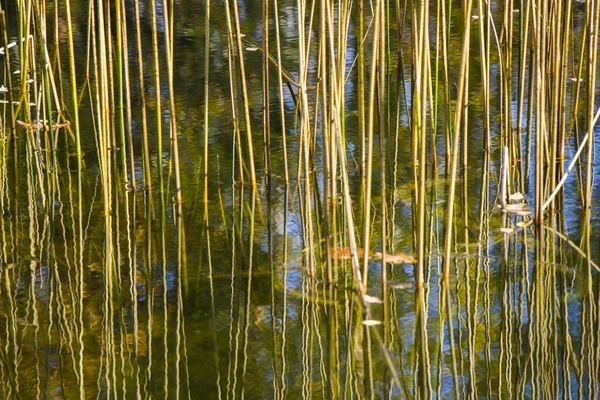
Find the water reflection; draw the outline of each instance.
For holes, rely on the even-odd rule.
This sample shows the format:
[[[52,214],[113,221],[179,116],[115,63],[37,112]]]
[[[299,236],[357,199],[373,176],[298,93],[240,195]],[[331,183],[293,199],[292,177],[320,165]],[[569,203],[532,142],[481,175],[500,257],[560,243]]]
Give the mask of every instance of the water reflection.
[[[521,99],[505,74],[514,73],[522,87],[533,85],[532,75],[510,70],[498,48],[470,58],[464,136],[450,138],[450,123],[454,118],[464,24],[462,3],[448,9],[450,84],[434,88],[449,104],[428,105],[421,115],[416,64],[422,54],[412,46],[412,15],[403,16],[404,29],[392,23],[386,47],[385,87],[372,84],[372,101],[382,105],[372,118],[378,130],[369,148],[358,93],[382,65],[359,71],[358,58],[375,52],[373,9],[364,10],[368,26],[360,27],[355,4],[346,24],[348,49],[329,51],[319,38],[326,2],[299,18],[295,1],[277,2],[282,45],[280,58],[272,37],[269,85],[263,78],[263,53],[251,47],[263,44],[262,2],[237,1],[246,64],[247,100],[241,93],[239,57],[229,36],[223,1],[212,5],[210,49],[204,48],[206,2],[193,1],[115,2],[104,17],[97,15],[99,3],[72,4],[77,88],[83,156],[77,157],[68,60],[60,50],[69,46],[64,2],[46,6],[50,51],[32,39],[29,60],[19,59],[19,45],[8,53],[20,61],[3,64],[4,77],[14,75],[12,95],[26,94],[36,106],[21,110],[2,102],[0,170],[0,339],[1,396],[5,398],[428,398],[587,398],[599,393],[598,306],[598,190],[591,193],[592,209],[584,207],[585,157],[539,224],[532,213],[536,190],[550,193],[581,142],[582,130],[567,138],[557,170],[537,186],[535,122],[533,96]],[[10,112],[33,120],[56,117],[59,107],[73,124],[13,128]],[[456,198],[449,201],[451,145],[457,139],[461,144]],[[19,17],[26,8],[39,17],[45,10],[21,5],[7,8],[9,40],[17,40]],[[173,78],[169,80],[168,58],[164,44],[169,7],[174,7]],[[126,60],[131,81],[130,105],[118,104],[119,73]],[[573,5],[573,36],[583,37],[584,5]],[[501,196],[505,170],[511,176],[508,191],[525,193],[518,205]],[[45,55],[64,84],[46,98],[50,80]],[[308,59],[299,60],[298,23],[305,22]],[[176,183],[173,128],[179,144],[181,186]],[[430,17],[431,42],[441,43],[439,18]],[[248,149],[254,149],[257,185],[252,187]],[[20,62],[30,63],[25,85],[14,71]],[[509,15],[494,6],[489,9],[497,24]],[[153,22],[160,46],[158,63],[153,56]],[[337,81],[321,72],[331,65],[341,75]],[[450,257],[445,256],[445,233],[451,233]],[[370,169],[363,155],[368,147],[374,156]],[[328,11],[343,16],[343,1]],[[512,140],[511,158],[499,155]],[[457,210],[450,224],[445,219],[450,206]],[[112,65],[105,75],[97,69],[103,62]],[[283,71],[281,91],[277,84],[279,62]],[[566,99],[571,107],[579,95],[570,92]],[[118,25],[128,38],[117,42]],[[359,40],[359,29],[368,29],[364,43]],[[100,31],[116,42],[101,42]],[[118,139],[130,131],[131,143]],[[420,120],[429,125],[418,135]],[[246,124],[255,129],[248,141]],[[491,43],[492,20],[486,26]],[[176,128],[170,106],[177,110]],[[577,115],[572,124],[586,124]],[[373,173],[367,186],[364,172]],[[437,74],[444,74],[438,57]],[[273,6],[269,23],[274,30]]]

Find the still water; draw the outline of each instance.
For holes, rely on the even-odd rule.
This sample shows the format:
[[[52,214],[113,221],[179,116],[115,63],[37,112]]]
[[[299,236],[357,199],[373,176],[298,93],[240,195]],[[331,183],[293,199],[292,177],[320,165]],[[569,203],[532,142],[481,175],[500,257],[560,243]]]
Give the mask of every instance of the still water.
[[[196,1],[70,1],[82,158],[77,157],[70,71],[66,0],[32,6],[26,2],[4,2],[11,62],[2,66],[5,87],[10,73],[14,101],[24,94],[30,111],[14,110],[21,124],[11,130],[8,91],[2,97],[0,297],[1,398],[191,398],[196,399],[349,398],[597,398],[600,367],[600,282],[598,274],[599,189],[592,190],[592,210],[583,207],[584,161],[572,172],[544,224],[534,223],[535,117],[518,114],[519,103],[529,110],[530,70],[520,76],[518,50],[515,46],[511,77],[507,78],[501,48],[506,45],[506,28],[493,39],[503,42],[487,53],[489,68],[484,80],[477,38],[483,15],[473,7],[467,96],[469,104],[461,150],[450,257],[444,257],[450,163],[442,128],[427,146],[427,181],[418,182],[413,147],[416,55],[411,5],[385,4],[389,23],[384,117],[388,134],[374,137],[369,246],[365,246],[359,108],[359,30],[364,28],[367,85],[371,75],[375,5],[364,2],[365,25],[359,28],[358,4],[351,4],[344,62],[343,125],[350,198],[342,198],[343,171],[332,172],[339,187],[333,203],[327,197],[326,142],[315,96],[322,81],[318,56],[321,2],[308,2],[302,19],[295,1],[283,0],[269,6],[270,60],[268,80],[263,76],[263,3],[252,0],[237,1],[244,56],[249,120],[245,118],[238,56],[232,75],[229,54],[237,54],[227,32],[227,1],[212,1],[207,65],[205,54],[206,2]],[[462,41],[464,4],[453,4],[442,19],[431,2],[429,22],[431,66],[443,75],[437,51],[439,21],[448,20],[449,100],[436,114],[428,108],[431,126],[443,126],[447,108],[455,105]],[[514,124],[522,116],[521,160],[510,165],[521,169],[523,198],[512,212],[501,212],[503,126]],[[369,297],[361,296],[353,273],[345,203],[351,200],[362,269],[365,252],[368,271],[363,277]],[[311,139],[303,141],[299,87],[284,82],[280,103],[278,59],[288,79],[299,83],[303,64],[308,85]],[[567,128],[564,166],[572,160],[586,129]],[[587,4],[572,3],[572,37],[583,38]],[[492,1],[485,29],[499,29],[509,13]],[[257,186],[251,186],[245,131],[251,124]],[[530,14],[514,3],[512,32],[516,41]],[[177,201],[172,131],[176,128],[182,204]],[[57,117],[59,108],[70,126],[48,129],[30,122]],[[571,45],[569,74],[575,74],[581,45]],[[172,27],[172,88],[165,34]],[[26,81],[21,76],[24,50],[31,53]],[[277,56],[274,12],[280,25],[281,57]],[[32,36],[30,48],[19,44],[26,26]],[[298,26],[303,20],[311,43],[299,39]],[[481,93],[487,78],[490,96],[487,107]],[[299,45],[311,49],[306,60],[299,59]],[[44,64],[58,87],[50,91]],[[529,89],[519,100],[518,79]],[[576,101],[571,89],[565,97],[569,107]],[[585,120],[583,111],[567,122]],[[514,91],[508,102],[502,100],[507,89]],[[419,202],[419,190],[425,190],[425,205]],[[426,243],[419,261],[418,241]],[[108,79],[98,71],[105,61]],[[423,285],[419,284],[419,265],[423,266]],[[424,222],[419,222],[420,207],[425,207]],[[102,49],[100,31],[109,38]],[[335,3],[335,16],[345,2]]]

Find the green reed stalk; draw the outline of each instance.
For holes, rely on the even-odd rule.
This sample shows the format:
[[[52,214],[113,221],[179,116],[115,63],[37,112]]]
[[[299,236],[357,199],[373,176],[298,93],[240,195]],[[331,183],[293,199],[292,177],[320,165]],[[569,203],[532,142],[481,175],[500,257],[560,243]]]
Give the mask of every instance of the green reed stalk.
[[[586,13],[587,23],[590,28],[590,34],[587,38],[587,46],[589,47],[587,63],[586,96],[586,111],[585,115],[587,130],[590,135],[587,146],[585,172],[586,179],[585,186],[585,196],[583,205],[585,209],[584,218],[584,247],[586,251],[586,278],[587,284],[585,290],[587,299],[582,317],[584,329],[582,352],[583,358],[587,358],[587,364],[586,368],[590,377],[588,381],[588,397],[594,397],[593,393],[598,393],[598,380],[591,377],[597,376],[600,365],[598,358],[599,349],[594,345],[593,332],[598,326],[598,304],[594,297],[591,257],[592,248],[591,241],[591,220],[593,201],[592,193],[593,189],[593,170],[592,165],[593,161],[594,142],[592,134],[595,128],[594,111],[596,91],[598,35],[598,28],[600,24],[600,1],[593,1],[586,4]],[[585,332],[589,330],[589,342],[585,345]],[[586,308],[589,312],[587,319],[585,315]],[[585,351],[586,346],[589,351]]]
[[[347,66],[348,51],[350,47],[348,43],[350,26],[351,26],[353,1],[345,1],[339,5],[338,18],[338,29],[336,43],[337,49],[335,52],[330,40],[329,53],[331,69],[336,71],[336,80],[331,79],[331,83],[336,86],[337,96],[339,104],[335,104],[335,108],[330,107],[329,115],[330,119],[333,112],[340,114],[339,122],[343,140],[344,140],[344,146],[347,140],[346,129],[346,111],[345,98],[347,97],[345,88],[348,77]],[[338,238],[337,227],[337,211],[338,183],[338,179],[330,179],[331,184],[330,201],[333,206],[331,214],[331,225],[333,228],[332,236],[334,239]],[[338,177],[338,154],[335,150],[335,135],[329,133],[331,167],[331,178]],[[334,33],[332,30],[329,36],[333,38]],[[328,26],[333,29],[334,25],[328,23]],[[334,127],[330,121],[330,128]]]
[[[18,154],[18,142],[16,130],[16,123],[11,68],[10,69],[11,62],[10,51],[8,51],[8,39],[6,18],[6,14],[0,4],[0,30],[2,33],[3,46],[5,50],[4,58],[4,62],[7,91],[9,120],[8,137],[5,123],[0,123],[0,130],[2,139],[6,145],[2,147],[0,154],[0,165],[2,186],[0,184],[0,209],[4,215],[8,217],[11,213],[9,209],[13,211],[13,215],[18,216],[18,204],[17,200],[19,191],[17,160],[19,159]],[[9,263],[7,247],[9,243],[15,248],[17,241],[17,235],[10,235],[13,239],[8,241],[5,234],[5,220],[9,218],[2,218],[0,225],[3,245],[1,250],[0,259],[6,263]],[[12,143],[12,152],[14,167],[10,169],[10,174],[8,173],[8,143]],[[14,186],[14,195],[12,199],[8,196],[8,189]]]
[[[575,74],[575,66],[573,66],[573,73],[575,76],[576,82],[575,87],[571,94],[574,99],[571,109],[572,116],[580,112],[582,102],[585,101],[582,97],[582,92],[586,89],[582,89],[583,83],[585,60],[587,59],[586,52],[589,50],[584,41],[580,47],[580,52],[578,55],[577,60],[579,60],[577,67],[577,71]],[[583,163],[578,163],[578,172],[577,176],[578,184],[577,188],[579,192],[580,200],[583,204],[585,202],[584,183]],[[581,130],[579,118],[573,118],[569,128],[574,131],[574,135],[576,142],[585,142],[580,137]],[[589,27],[587,23],[584,26],[581,37],[588,37]]]
[[[129,122],[125,124],[126,127],[127,141],[129,153],[130,169],[130,176],[131,182],[130,186],[131,190],[135,192],[137,189],[137,175],[135,165],[135,151],[133,141],[132,118],[131,97],[130,68],[129,67],[129,52],[127,18],[126,7],[124,1],[119,1],[121,7],[120,16],[121,24],[118,29],[121,33],[122,39],[122,48],[123,60],[122,64],[123,70],[124,89],[125,91],[124,95],[125,118]]]
[[[385,146],[387,137],[387,119],[390,113],[387,104],[387,100],[386,96],[388,95],[386,80],[387,70],[387,48],[386,27],[390,27],[386,23],[387,14],[385,10],[390,8],[387,0],[381,8],[380,15],[375,17],[380,19],[381,32],[379,36],[379,49],[378,83],[377,98],[379,119],[379,149],[381,166],[380,167],[380,195],[382,200],[381,205],[381,231],[382,275],[381,279],[382,295],[384,303],[383,309],[384,333],[384,344],[388,343],[388,326],[385,322],[388,318],[389,311],[387,307],[388,290],[386,254],[388,244],[387,241],[387,221],[386,164]]]
[[[422,3],[421,7],[413,7],[413,25],[412,23],[414,53],[413,58],[416,66],[413,75],[415,88],[412,101],[413,108],[412,115],[412,143],[413,171],[415,182],[415,207],[417,211],[415,216],[418,262],[415,278],[419,288],[423,287],[425,272],[425,240],[426,177],[427,149],[427,112],[428,74],[429,67],[427,54],[429,50],[427,36],[428,6]]]
[[[325,239],[325,260],[327,281],[331,284],[334,280],[334,268],[331,257],[332,239],[332,230],[335,231],[335,227],[332,222],[330,214],[335,210],[335,202],[332,195],[334,176],[332,174],[332,159],[331,126],[329,116],[330,110],[328,109],[329,105],[328,93],[327,56],[328,45],[327,30],[327,6],[324,1],[320,1],[319,4],[321,17],[319,27],[319,51],[318,55],[319,59],[318,66],[319,64],[319,93],[322,105],[321,108],[321,118],[323,171],[323,190],[324,194],[323,217],[323,224]]]
[[[172,26],[169,18],[169,14],[173,14],[173,2],[169,3],[165,0],[163,0],[163,18],[165,38],[165,50],[167,62],[168,83],[169,103],[170,126],[169,135],[171,143],[171,149],[173,156],[173,164],[175,179],[175,200],[177,205],[178,215],[182,215],[182,205],[181,182],[180,170],[179,151],[177,121],[174,84],[173,57],[172,39],[170,38],[174,35],[173,31],[174,27]]]
[[[21,84],[21,98],[19,101],[19,107],[17,110],[16,114],[19,115],[19,110],[28,92],[27,89],[27,76],[29,75],[30,57],[30,39],[29,41],[32,12],[32,2],[22,0],[18,2],[19,28],[19,36],[18,40],[19,46],[19,53]],[[29,107],[25,106],[25,117],[28,121],[30,112]]]
[[[274,9],[274,16],[276,40],[277,64],[277,70],[281,127],[283,154],[285,188],[283,218],[283,228],[284,236],[287,236],[289,184],[288,158],[287,151],[287,133],[285,119],[285,110],[284,101],[282,60],[281,51],[281,41],[279,21],[279,17],[278,0],[273,1]],[[288,242],[286,239],[283,244],[283,306],[282,304],[283,313],[281,318],[283,327],[281,334],[281,342],[279,351],[281,355],[281,363],[279,377],[279,384],[275,386],[280,389],[275,394],[280,398],[286,398],[286,375],[287,371],[286,356],[287,306],[287,246]]]
[[[121,171],[126,178],[127,173],[126,154],[126,150],[124,138],[124,129],[117,123],[116,119],[117,105],[116,95],[117,88],[115,74],[115,52],[113,46],[113,40],[108,40],[105,45],[106,47],[106,66],[107,70],[105,83],[108,96],[107,106],[109,107],[107,112],[108,118],[107,122],[109,150],[109,154],[113,161],[112,166],[112,174],[114,178],[118,177]],[[105,38],[113,38],[114,32],[111,15],[105,14],[102,21],[101,27],[104,31]],[[121,166],[119,169],[119,152],[122,147]],[[118,250],[118,246],[115,242],[115,250]],[[116,222],[119,219],[115,219],[115,227],[117,226]],[[122,70],[118,72],[122,73]]]
[[[564,171],[563,161],[565,157],[565,146],[567,123],[568,119],[567,110],[567,102],[566,100],[567,92],[566,88],[562,91],[563,96],[559,97],[562,109],[560,110],[562,117],[559,128],[558,151],[558,174],[562,175]],[[569,43],[572,36],[571,24],[572,18],[572,3],[568,2],[565,6],[566,8],[563,12],[561,24],[562,24],[562,38],[564,44]],[[566,86],[568,77],[567,75],[569,71],[569,55],[571,51],[570,46],[564,45],[560,51],[562,51],[561,59],[562,63],[561,68],[561,74],[560,85]]]
[[[549,160],[548,171],[548,183],[550,189],[556,186],[558,163],[561,162],[557,159],[558,149],[558,141],[561,134],[559,130],[562,109],[560,97],[562,94],[563,88],[560,84],[562,70],[560,57],[562,52],[560,50],[561,46],[557,46],[556,41],[561,37],[559,23],[562,18],[562,5],[558,5],[554,11],[555,15],[548,21],[549,25],[548,34],[549,38],[548,49],[548,54],[546,58],[548,64],[557,66],[557,68],[551,68],[548,74],[548,81],[552,83],[548,89],[548,156]],[[553,244],[550,242],[546,254],[548,258],[553,258]],[[553,225],[554,215],[549,215],[549,223]]]
[[[235,42],[239,61],[242,101],[244,109],[245,130],[247,141],[247,147],[250,169],[250,178],[252,187],[255,191],[257,187],[252,137],[251,120],[250,115],[246,76],[242,43],[241,32],[237,1],[233,1],[234,21],[236,40]],[[229,8],[229,1],[226,0],[226,7]]]
[[[336,240],[335,212],[336,204],[335,196],[336,174],[336,160],[334,147],[331,118],[332,113],[340,114],[343,121],[344,108],[342,103],[336,111],[335,96],[328,96],[328,91],[339,93],[344,87],[338,83],[344,78],[344,70],[338,71],[338,81],[333,81],[328,73],[328,68],[339,68],[335,63],[335,56],[328,57],[328,51],[332,50],[331,43],[334,33],[328,31],[328,27],[332,26],[328,9],[328,5],[324,0],[319,3],[321,17],[319,27],[319,94],[322,105],[321,110],[321,132],[323,151],[323,174],[324,202],[323,225],[325,237],[325,259],[327,280],[330,284],[336,280],[337,272],[331,257],[331,250]],[[339,351],[338,331],[339,327],[337,313],[330,306],[328,325],[331,332],[329,338],[328,371],[328,397],[338,397],[340,390],[339,370],[340,366],[338,357]],[[345,47],[341,42],[343,35],[339,34],[338,39],[338,63],[345,64]],[[347,2],[340,2],[338,10],[339,21],[343,20],[347,12]],[[336,291],[330,285],[327,295],[333,305],[337,295]],[[338,22],[338,29],[342,30],[342,23]]]
[[[4,57],[5,79],[7,90],[9,121],[9,132],[11,133],[12,137],[16,139],[16,135],[15,131],[16,127],[15,122],[16,121],[14,104],[11,65],[11,59],[10,52],[8,49],[9,42],[8,41],[6,14],[0,4],[0,30],[2,33],[2,41],[4,49]]]
[[[370,220],[371,206],[372,168],[373,162],[373,135],[375,119],[375,93],[377,78],[377,70],[376,66],[380,66],[379,54],[380,38],[382,28],[381,24],[382,20],[380,16],[382,7],[381,0],[377,0],[375,4],[374,22],[374,31],[372,55],[372,64],[369,88],[369,106],[367,115],[368,119],[366,131],[367,139],[367,146],[366,155],[367,159],[366,170],[366,178],[365,195],[363,207],[364,208],[363,233],[363,243],[365,250],[363,260],[363,281],[366,287],[368,279],[368,269],[370,240],[371,218]]]
[[[396,221],[398,199],[396,198],[395,193],[397,193],[398,187],[399,154],[400,150],[400,134],[402,126],[402,109],[403,99],[405,105],[408,104],[406,94],[406,86],[404,82],[403,63],[402,33],[404,25],[403,14],[405,16],[406,8],[401,9],[400,0],[395,0],[397,33],[396,40],[398,59],[396,67],[397,71],[396,76],[397,83],[393,97],[394,107],[393,131],[394,145],[393,160],[392,165],[393,171],[391,181],[392,202],[390,206],[391,236],[391,251],[395,250],[394,242],[397,236],[398,228]],[[390,34],[390,42],[393,40]],[[409,113],[403,114],[409,116]]]
[[[232,108],[232,114],[234,143],[237,151],[239,170],[239,180],[242,185],[245,181],[244,176],[244,169],[242,143],[237,109],[238,103],[237,69],[234,54],[234,49],[236,45],[235,33],[233,31],[229,0],[225,0],[225,8],[227,31],[228,55],[230,86],[230,93]]]
[[[164,182],[163,159],[163,126],[161,85],[160,70],[160,58],[158,38],[157,15],[156,4],[153,0],[150,7],[151,21],[152,52],[154,79],[155,103],[156,132],[157,146],[157,162],[160,208],[160,221],[161,231],[163,234],[166,228],[166,206]],[[163,241],[161,244],[162,257],[164,261],[166,257],[166,243]],[[164,234],[160,238],[165,238]]]
[[[468,231],[469,222],[468,188],[468,167],[469,137],[469,111],[470,111],[468,98],[469,88],[470,63],[466,63],[466,68],[464,72],[467,78],[464,83],[465,86],[466,100],[463,110],[462,125],[460,132],[460,136],[462,136],[461,147],[461,182],[462,194],[460,195],[461,205],[460,211],[463,213],[460,219],[463,235],[462,242],[466,249],[469,245],[469,229]],[[458,141],[458,134],[454,136]]]
[[[313,225],[310,171],[310,111],[308,101],[308,87],[307,80],[309,47],[306,42],[306,34],[305,30],[306,22],[306,4],[305,0],[297,0],[298,20],[298,43],[299,75],[298,79],[299,89],[300,131],[301,143],[303,151],[303,157],[299,163],[299,179],[301,170],[302,160],[304,163],[304,200],[306,205],[305,224],[306,231],[305,244],[309,252],[308,261],[311,276],[314,278],[316,273],[315,267],[313,235]]]
[[[287,150],[287,133],[285,119],[284,91],[283,88],[283,75],[282,64],[283,62],[281,54],[281,40],[279,18],[278,0],[273,0],[274,10],[274,18],[276,42],[277,62],[277,70],[279,97],[279,101],[281,124],[281,128],[283,152],[284,173],[285,181],[285,186],[289,185],[288,157]]]
[[[481,63],[482,88],[483,108],[483,126],[485,141],[485,159],[489,157],[491,151],[490,112],[490,97],[491,90],[489,81],[490,71],[489,61],[490,57],[490,23],[494,23],[489,19],[489,11],[483,0],[479,0],[478,4],[479,16],[479,43]],[[504,74],[503,86],[508,80],[510,83],[510,74]],[[504,91],[504,95],[503,99],[506,107],[507,95],[511,92]],[[510,12],[512,16],[512,8]],[[509,118],[508,123],[511,123]]]
[[[117,65],[116,69],[117,77],[117,88],[116,93],[117,97],[118,129],[119,133],[121,162],[123,170],[123,174],[125,182],[129,183],[129,175],[135,179],[135,171],[132,167],[130,174],[127,173],[127,153],[126,149],[129,147],[130,151],[134,151],[132,147],[127,145],[126,138],[125,107],[125,92],[124,79],[125,70],[124,65],[126,62],[124,48],[124,41],[123,37],[124,33],[123,27],[122,0],[116,0],[115,4],[116,24],[115,32],[117,37],[116,44],[116,59]]]
[[[360,158],[359,157],[361,180],[360,189],[360,193],[363,194],[365,189],[365,178],[364,180],[366,166],[365,125],[365,68],[365,54],[364,43],[366,39],[364,26],[365,20],[364,9],[365,3],[362,1],[358,1],[358,27],[357,50],[357,59],[358,67],[357,76],[358,130],[359,134]]]
[[[54,26],[53,33],[54,38],[53,43],[53,61],[55,65],[62,66],[63,62],[61,56],[61,45],[59,39],[60,35],[59,30],[59,26],[61,26],[59,20],[59,11],[60,7],[56,6],[58,7],[54,7],[53,22]],[[63,82],[63,69],[60,67],[54,70],[54,74],[57,76],[57,81],[61,83]],[[61,101],[61,105],[65,103],[64,91],[62,83],[57,88],[60,94],[59,97]],[[46,11],[43,9],[44,15],[46,15]]]
[[[535,75],[534,81],[536,98],[535,99],[535,202],[535,215],[538,228],[543,222],[543,214],[541,208],[544,197],[544,183],[545,176],[544,172],[546,143],[546,68],[544,57],[546,53],[546,36],[547,8],[543,5],[536,8],[534,16],[535,23],[536,51],[534,55],[534,62],[532,65]]]
[[[527,165],[522,149],[523,124],[524,114],[523,116],[525,92],[525,76],[527,60],[527,45],[529,24],[530,2],[527,2],[526,9],[524,12],[522,1],[520,3],[519,21],[518,58],[517,94],[517,109],[516,134],[519,136],[518,157],[521,167],[519,172],[521,177],[520,182],[521,190],[525,191],[525,176],[527,175],[524,167]]]
[[[588,26],[593,27],[590,33],[587,37],[587,45],[589,49],[587,61],[586,112],[586,121],[587,131],[591,136],[594,131],[595,126],[594,117],[594,111],[596,87],[596,73],[598,52],[596,51],[598,47],[598,28],[600,25],[600,2],[597,1],[586,4],[586,12],[588,20]],[[592,168],[593,150],[593,140],[589,140],[587,147],[585,171],[586,180],[585,185],[585,190],[584,207],[591,210],[592,204],[592,190],[593,172]]]
[[[458,89],[453,130],[454,136],[454,140],[452,144],[451,163],[449,172],[450,178],[447,201],[446,228],[444,244],[444,264],[443,271],[444,279],[448,280],[450,276],[451,252],[454,210],[454,205],[456,186],[456,176],[458,160],[458,154],[460,138],[460,132],[463,125],[463,114],[462,110],[465,105],[466,99],[466,81],[468,77],[466,74],[468,61],[470,54],[470,30],[471,26],[470,17],[472,10],[473,0],[468,0],[465,6],[465,13],[467,16],[464,21],[464,28]]]
[[[499,135],[501,149],[505,146],[509,149],[509,153],[511,162],[508,169],[511,175],[520,177],[517,173],[513,174],[512,171],[516,168],[511,168],[519,158],[519,154],[521,150],[521,135],[519,131],[515,131],[513,127],[512,116],[512,94],[513,76],[512,72],[513,54],[513,30],[514,10],[513,0],[510,0],[504,7],[502,18],[502,48],[497,41],[499,62],[501,69],[501,84],[499,85],[501,102],[500,103],[500,125]],[[480,32],[481,40],[485,40],[485,47],[487,51],[485,62],[486,64],[486,70],[489,70],[490,56],[490,25],[494,27],[494,22],[491,16],[491,9],[485,6],[485,11],[480,11],[479,15],[480,26],[480,30],[482,30],[485,18],[486,33]],[[489,144],[488,134],[489,126],[489,111],[486,111],[487,116],[484,116],[487,127],[485,132],[486,136],[486,145]],[[520,187],[513,178],[507,183],[509,187],[509,193],[513,191],[513,186]],[[489,94],[486,92],[484,100],[488,106],[484,106],[484,110],[489,110]],[[488,83],[490,78],[488,73],[484,78]],[[483,6],[480,3],[479,8],[481,10]]]
[[[139,6],[139,2],[135,1],[134,4],[134,15],[136,38],[136,44],[138,71],[138,80],[137,84],[139,88],[139,93],[141,105],[142,141],[143,148],[144,178],[145,190],[150,192],[149,198],[149,209],[153,211],[151,190],[152,186],[151,159],[150,158],[146,103],[144,68],[142,44],[141,21]]]
[[[440,111],[440,51],[443,46],[439,45],[444,39],[442,36],[442,30],[444,26],[444,21],[440,14],[441,14],[441,7],[440,0],[436,0],[436,16],[440,22],[436,26],[435,43],[436,41],[435,52],[435,63],[433,68],[431,80],[433,80],[432,84],[431,107],[431,146],[432,150],[431,154],[432,158],[432,163],[431,167],[433,180],[437,179],[438,158],[436,149],[437,147],[437,137],[439,133],[438,125],[437,123]],[[444,123],[444,127],[447,127],[447,123]]]
[[[49,195],[47,199],[48,203],[47,206],[49,210],[52,209],[56,194],[56,188],[57,184],[54,173],[57,166],[55,132],[53,128],[53,113],[50,83],[50,68],[43,68],[41,72],[42,78],[42,94],[40,98],[41,104],[38,103],[37,111],[42,113],[48,121],[48,129],[44,129],[45,133],[46,160],[45,164],[47,173],[46,175]],[[34,17],[39,23],[38,27],[39,31],[39,35],[34,35],[34,39],[37,39],[42,53],[40,56],[44,61],[48,61],[46,45],[46,31],[45,18],[42,19],[40,15],[35,15],[40,12],[37,6],[34,6]],[[51,224],[54,225],[55,212],[50,212]],[[38,133],[43,129],[38,128]]]
[[[204,126],[203,130],[204,138],[204,152],[203,156],[204,160],[204,190],[203,197],[204,209],[203,220],[207,235],[208,235],[209,220],[208,207],[208,185],[209,165],[208,161],[209,151],[209,93],[210,71],[210,33],[211,1],[208,0],[205,5],[205,29],[204,33],[205,37],[204,70]],[[209,261],[210,259],[210,251],[209,253]]]
[[[268,0],[262,0],[262,40],[263,44],[262,71],[263,97],[263,103],[262,107],[263,117],[263,131],[264,155],[266,175],[270,177],[272,172],[271,157],[270,117],[270,94],[269,71],[269,4]]]

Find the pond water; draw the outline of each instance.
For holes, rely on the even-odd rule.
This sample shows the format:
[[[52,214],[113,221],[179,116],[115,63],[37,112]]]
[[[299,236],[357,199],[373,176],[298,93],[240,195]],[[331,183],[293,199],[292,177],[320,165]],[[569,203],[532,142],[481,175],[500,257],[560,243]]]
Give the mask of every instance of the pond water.
[[[596,146],[575,155],[581,143],[592,143],[600,132],[593,123],[590,139],[584,139],[595,99],[597,69],[584,42],[590,4],[578,2],[540,14],[518,1],[507,11],[504,4],[477,2],[463,20],[469,1],[426,5],[365,1],[361,28],[358,2],[269,1],[269,44],[268,79],[264,74],[264,2],[249,0],[210,2],[209,49],[206,53],[206,1],[60,1],[52,2],[2,2],[11,49],[2,58],[2,147],[0,157],[0,336],[1,398],[251,398],[597,398],[600,367],[599,189],[592,182],[600,177],[593,167]],[[376,23],[371,15],[385,9],[385,70],[374,60]],[[361,168],[367,112],[374,103],[372,167]],[[462,56],[469,50],[459,139],[449,135],[457,115]],[[428,37],[430,73],[418,67],[422,54],[415,45],[420,28]],[[551,206],[542,210],[535,195],[547,200],[572,161],[574,166]],[[244,66],[242,75],[235,33],[228,36],[228,21],[238,15]],[[459,140],[456,189],[451,197],[452,143]],[[554,60],[566,31],[563,73]],[[523,33],[534,22],[548,22],[549,30]],[[447,29],[445,74],[439,29]],[[343,130],[343,151],[331,152],[338,144],[335,129]],[[471,44],[463,48],[465,25],[470,24]],[[535,58],[540,39],[548,62]],[[430,78],[430,86],[420,92],[421,73]],[[326,4],[330,4],[332,26],[325,27]],[[320,36],[328,28],[333,53]],[[346,38],[345,54],[333,32]],[[346,25],[341,19],[345,5],[351,10]],[[286,75],[279,91],[278,65]],[[420,93],[429,96],[422,115]],[[277,55],[276,19],[282,44]],[[510,159],[502,157],[504,146],[511,146]],[[360,68],[359,52],[365,51],[364,69]],[[306,46],[308,57],[300,57],[299,46]],[[503,184],[514,194],[503,199]],[[521,57],[521,37],[529,38]],[[68,56],[72,29],[73,61]],[[514,48],[507,59],[510,34]]]

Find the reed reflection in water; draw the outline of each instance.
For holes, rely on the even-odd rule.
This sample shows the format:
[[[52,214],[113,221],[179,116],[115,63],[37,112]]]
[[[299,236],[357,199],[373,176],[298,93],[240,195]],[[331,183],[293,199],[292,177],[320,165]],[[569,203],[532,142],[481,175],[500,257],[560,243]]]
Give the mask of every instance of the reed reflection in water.
[[[597,398],[600,368],[599,333],[598,198],[594,161],[599,113],[596,103],[599,1],[530,3],[444,2],[261,1],[63,1],[0,3],[2,77],[0,129],[0,397],[5,398],[581,398]]]

